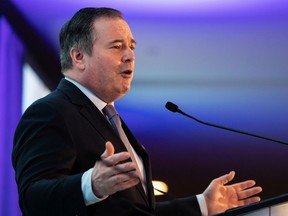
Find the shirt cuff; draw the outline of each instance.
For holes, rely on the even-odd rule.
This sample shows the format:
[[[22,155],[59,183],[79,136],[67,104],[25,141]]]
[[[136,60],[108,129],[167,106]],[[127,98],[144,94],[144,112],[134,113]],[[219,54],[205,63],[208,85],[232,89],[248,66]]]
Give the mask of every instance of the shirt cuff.
[[[92,174],[93,168],[91,168],[82,175],[81,181],[81,185],[82,193],[84,198],[85,204],[86,206],[91,205],[95,203],[99,202],[107,198],[109,196],[105,196],[101,198],[99,198],[93,193],[92,186]]]
[[[196,195],[200,208],[202,216],[208,216],[208,211],[206,202],[205,198],[203,194],[199,194],[197,195]]]

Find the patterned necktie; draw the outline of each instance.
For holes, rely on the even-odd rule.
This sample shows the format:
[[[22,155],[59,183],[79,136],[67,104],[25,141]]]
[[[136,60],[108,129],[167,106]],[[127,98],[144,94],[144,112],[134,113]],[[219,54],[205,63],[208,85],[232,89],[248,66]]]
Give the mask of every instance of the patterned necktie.
[[[119,115],[115,109],[113,105],[106,105],[103,110],[103,112],[108,118],[113,128],[118,134],[125,146],[131,157],[131,160],[135,163],[136,167],[136,170],[139,176],[144,189],[146,192],[146,187],[144,183],[144,178],[143,174],[140,170],[139,167],[140,165],[136,158],[136,153],[132,146],[131,145],[124,131],[123,130],[121,122]]]

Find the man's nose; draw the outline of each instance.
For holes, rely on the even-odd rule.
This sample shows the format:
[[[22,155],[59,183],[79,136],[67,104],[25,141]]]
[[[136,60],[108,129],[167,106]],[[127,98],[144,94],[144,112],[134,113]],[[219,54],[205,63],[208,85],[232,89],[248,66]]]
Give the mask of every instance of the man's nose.
[[[135,54],[133,49],[129,48],[128,47],[125,51],[123,56],[122,59],[123,62],[133,62],[135,59]]]

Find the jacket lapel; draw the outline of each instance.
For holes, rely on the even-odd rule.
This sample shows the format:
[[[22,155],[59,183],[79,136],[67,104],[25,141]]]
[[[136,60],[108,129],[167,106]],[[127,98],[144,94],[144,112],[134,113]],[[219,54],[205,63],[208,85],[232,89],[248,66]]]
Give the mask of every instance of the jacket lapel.
[[[84,118],[88,121],[103,138],[106,141],[110,141],[115,144],[117,144],[118,145],[114,145],[115,149],[115,152],[118,152],[125,151],[125,147],[118,143],[121,143],[117,135],[114,131],[111,134],[111,126],[104,116],[103,115],[97,108],[75,85],[64,79],[62,79],[57,89],[61,91],[68,97],[72,104],[79,107],[79,111]]]

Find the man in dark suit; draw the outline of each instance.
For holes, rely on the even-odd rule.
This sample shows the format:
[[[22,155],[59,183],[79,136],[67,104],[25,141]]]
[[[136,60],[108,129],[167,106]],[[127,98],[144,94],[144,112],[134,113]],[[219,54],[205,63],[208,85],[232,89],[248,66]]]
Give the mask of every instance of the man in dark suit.
[[[13,153],[13,165],[15,169],[19,193],[19,200],[22,211],[25,216],[31,216],[112,215],[210,215],[222,212],[230,208],[252,203],[261,200],[255,195],[261,191],[261,187],[254,187],[255,182],[251,180],[230,185],[225,185],[234,178],[235,173],[231,172],[213,180],[204,193],[199,195],[155,204],[152,183],[150,164],[148,154],[142,146],[136,139],[121,119],[122,127],[128,140],[128,146],[109,121],[110,117],[105,113],[106,105],[114,105],[114,101],[122,97],[129,91],[134,71],[134,50],[136,43],[128,25],[119,11],[107,8],[84,8],[76,13],[63,27],[60,32],[61,64],[64,76],[56,90],[47,96],[33,103],[26,111],[22,117],[15,133]]]

